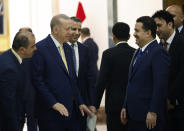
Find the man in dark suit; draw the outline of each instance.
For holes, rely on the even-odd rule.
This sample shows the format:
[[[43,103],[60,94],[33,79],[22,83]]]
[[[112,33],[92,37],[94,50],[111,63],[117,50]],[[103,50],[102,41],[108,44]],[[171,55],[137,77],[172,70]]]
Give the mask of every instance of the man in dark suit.
[[[171,59],[169,78],[168,101],[168,116],[167,131],[176,131],[174,130],[180,131],[184,131],[184,81],[183,82],[184,75],[184,39],[182,35],[179,35],[179,32],[175,31],[173,17],[169,12],[161,10],[161,11],[156,12],[153,16],[154,19],[157,25],[157,34],[160,39],[162,39],[163,43],[161,43],[166,49]]]
[[[99,77],[97,81],[96,88],[97,92],[96,105],[97,110],[99,108],[104,91],[105,89],[106,91],[105,106],[105,111],[107,115],[107,130],[110,131],[123,131],[127,130],[125,126],[121,123],[120,117],[120,113],[123,105],[126,88],[128,80],[128,71],[131,60],[135,49],[131,47],[127,44],[127,42],[130,36],[129,33],[130,29],[128,24],[122,22],[118,22],[113,26],[112,30],[113,36],[113,40],[116,45],[116,46],[106,50],[103,53],[100,70]]]
[[[0,55],[0,107],[0,117],[1,121],[0,125],[2,126],[1,129],[3,131],[21,131],[21,124],[23,109],[23,104],[24,84],[24,76],[23,72],[21,68],[22,59],[32,57],[33,53],[36,49],[35,42],[35,38],[33,34],[29,32],[23,32],[19,31],[16,35],[13,41],[12,49],[7,50],[7,51]]]
[[[77,81],[79,90],[82,98],[83,99],[85,104],[89,107],[90,110],[94,113],[96,112],[96,108],[94,106],[94,86],[96,79],[95,67],[95,63],[92,62],[92,59],[89,54],[88,48],[84,45],[77,41],[80,36],[81,32],[81,21],[79,18],[75,17],[71,17],[72,23],[71,32],[71,36],[68,43],[71,47],[74,54],[72,56],[76,58],[73,58],[75,64],[74,65],[77,77]],[[80,129],[81,127],[80,131],[86,131],[86,118],[88,117],[82,117],[79,113]]]
[[[165,10],[168,11],[172,16],[173,14],[174,20],[174,25],[177,31],[180,31],[178,32],[184,36],[184,30],[183,26],[184,16],[182,8],[182,6],[176,5],[172,5],[170,6]]]
[[[37,92],[37,101],[36,99],[37,105],[37,114],[39,129],[41,131],[80,131],[77,122],[77,108],[80,108],[80,112],[84,115],[84,111],[91,115],[91,113],[87,107],[87,106],[83,104],[83,101],[80,95],[77,87],[76,74],[73,63],[72,56],[72,52],[71,48],[68,44],[64,43],[67,42],[71,34],[71,19],[67,16],[63,14],[60,14],[53,17],[50,24],[51,28],[51,34],[44,39],[37,43],[37,50],[34,55],[32,59],[33,63],[32,67],[33,79],[33,83],[36,88]]]
[[[82,43],[87,47],[88,47],[91,59],[92,59],[92,63],[95,63],[96,68],[96,72],[95,70],[96,74],[96,78],[98,74],[97,59],[98,61],[98,47],[96,43],[90,36],[90,32],[89,28],[85,27],[81,29],[81,38],[83,42]]]
[[[128,131],[146,131],[150,130],[155,131],[164,131],[164,124],[166,115],[167,99],[168,74],[169,70],[169,58],[165,50],[157,43],[156,39],[156,24],[153,19],[148,16],[143,16],[136,20],[134,36],[136,39],[136,44],[140,47],[135,53],[132,60],[130,67],[129,73],[128,84],[125,101],[121,113],[121,118],[123,123],[125,124],[128,118]]]
[[[24,121],[22,122],[26,122],[27,126],[27,130],[30,131],[37,131],[38,129],[37,125],[37,121],[35,117],[35,94],[36,96],[35,87],[34,89],[31,77],[31,60],[29,57],[28,59],[24,59],[22,63],[22,68],[24,72],[25,76],[24,89],[24,98],[23,96],[24,104],[24,115],[23,117]],[[24,123],[23,124],[24,126]]]
[[[37,131],[37,121],[34,114],[35,102],[35,89],[32,84],[31,75],[31,59],[29,58],[25,59],[23,59],[21,66],[23,70],[24,74],[24,87],[23,104],[23,108],[22,125],[22,131],[23,129],[25,121],[27,124],[27,130],[30,131]],[[18,31],[21,31],[33,33],[31,28],[27,27],[23,27]]]

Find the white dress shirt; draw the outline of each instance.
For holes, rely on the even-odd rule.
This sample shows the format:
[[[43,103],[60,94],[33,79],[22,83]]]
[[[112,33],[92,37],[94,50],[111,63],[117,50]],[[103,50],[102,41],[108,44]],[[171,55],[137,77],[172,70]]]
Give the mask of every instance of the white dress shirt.
[[[76,60],[76,74],[78,77],[79,65],[79,56],[78,45],[76,41],[74,44],[73,42],[74,46],[74,48]],[[73,44],[69,42],[67,42],[71,47],[72,45]]]

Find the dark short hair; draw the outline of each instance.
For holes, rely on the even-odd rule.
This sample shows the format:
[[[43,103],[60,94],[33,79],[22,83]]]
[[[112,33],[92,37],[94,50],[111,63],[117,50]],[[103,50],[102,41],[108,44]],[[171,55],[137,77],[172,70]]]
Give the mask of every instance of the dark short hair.
[[[17,32],[14,38],[12,48],[16,51],[18,51],[20,47],[22,47],[27,48],[29,44],[29,37],[28,39],[29,35],[24,32],[20,31],[18,32]],[[29,33],[34,37],[34,33],[33,35],[30,31]]]
[[[182,4],[182,9],[184,15],[184,4]]]
[[[160,11],[155,12],[152,17],[153,19],[157,18],[165,20],[167,24],[170,22],[172,22],[173,23],[173,27],[174,29],[174,18],[173,20],[174,16],[167,11],[163,10],[158,10]]]
[[[70,17],[70,19],[76,22],[80,22],[81,24],[81,20],[77,17],[73,16],[74,17]]]
[[[86,27],[85,27],[81,29],[81,34],[85,35],[86,36],[90,36],[90,29]]]
[[[24,28],[20,28],[19,31],[19,32],[23,31],[27,31],[31,33],[33,33],[31,28],[27,27],[22,27]]]
[[[152,18],[148,16],[141,16],[143,17],[139,17],[136,21],[137,22],[139,22],[143,24],[142,28],[146,31],[150,30],[151,32],[152,37],[155,38],[156,36],[156,28],[157,30],[156,24],[153,18]]]
[[[119,22],[115,23],[112,29],[113,36],[114,34],[118,40],[128,40],[129,36],[130,28],[128,24],[122,22]]]

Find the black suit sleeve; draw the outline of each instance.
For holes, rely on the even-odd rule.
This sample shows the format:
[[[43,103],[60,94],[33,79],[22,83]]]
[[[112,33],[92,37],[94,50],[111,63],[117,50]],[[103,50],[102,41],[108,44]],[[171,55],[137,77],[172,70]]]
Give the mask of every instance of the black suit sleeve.
[[[184,104],[184,97],[183,98],[184,90],[183,88],[184,84],[183,78],[184,76],[184,51],[183,53],[184,48],[183,47],[181,48],[182,47],[178,48],[178,52],[180,52],[177,57],[178,59],[177,63],[172,63],[175,64],[179,64],[175,66],[176,70],[175,68],[175,72],[177,72],[172,83],[171,84],[171,88],[169,92],[169,99],[171,100],[175,100],[176,99],[182,100],[180,104]],[[171,104],[174,104],[175,106],[174,102],[175,104],[175,101],[172,103],[172,101],[171,102]],[[179,98],[182,97],[183,99]],[[174,96],[174,99],[173,98]]]
[[[91,56],[89,52],[89,48],[88,50],[88,85],[89,83],[88,90],[88,97],[89,95],[88,99],[89,97],[88,101],[89,105],[94,105],[95,97],[94,99],[95,95],[95,85],[96,81],[97,73],[96,63],[91,59]]]
[[[101,64],[100,70],[99,77],[97,81],[96,88],[97,93],[96,104],[95,104],[97,109],[99,108],[101,101],[104,91],[108,84],[109,78],[112,67],[110,53],[106,51],[103,54]]]

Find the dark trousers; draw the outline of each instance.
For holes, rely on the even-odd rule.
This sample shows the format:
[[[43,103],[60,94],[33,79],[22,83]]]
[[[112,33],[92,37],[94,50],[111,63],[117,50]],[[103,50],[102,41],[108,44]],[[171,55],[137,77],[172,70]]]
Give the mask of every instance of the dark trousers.
[[[0,131],[2,131],[2,124],[1,117],[2,119],[1,113],[0,111]]]
[[[21,120],[21,126],[23,131],[24,124],[26,121],[27,127],[27,131],[38,131],[38,127],[37,120],[34,113],[35,113],[34,108],[35,108],[34,104],[36,103],[32,100],[26,100],[28,101],[24,101],[23,114]]]
[[[68,120],[38,120],[39,131],[80,131],[80,124],[78,115],[79,115],[77,110],[75,106],[74,106],[71,118]]]
[[[157,125],[155,126],[156,127],[150,130],[146,127],[146,120],[144,121],[137,121],[129,119],[128,122],[128,131],[165,131],[165,121],[163,120],[157,120]]]
[[[184,131],[184,110],[182,109],[175,109],[173,110],[169,110],[168,112],[167,123],[166,127],[167,131]]]
[[[79,117],[80,121],[79,119],[80,125],[80,131],[86,131],[87,125],[87,115],[85,113],[85,116],[80,115]],[[82,114],[80,112],[77,114]]]
[[[107,114],[107,120],[106,118],[107,127],[107,131],[127,131],[127,125],[123,125],[121,122],[120,118],[120,114]]]
[[[34,107],[34,101],[30,100],[29,100],[27,102],[26,100],[25,107],[25,113],[27,120],[27,127],[28,131],[37,131],[38,130],[37,127],[38,129],[37,124],[37,119],[35,118],[34,109],[35,105]]]

